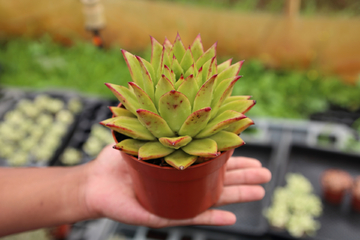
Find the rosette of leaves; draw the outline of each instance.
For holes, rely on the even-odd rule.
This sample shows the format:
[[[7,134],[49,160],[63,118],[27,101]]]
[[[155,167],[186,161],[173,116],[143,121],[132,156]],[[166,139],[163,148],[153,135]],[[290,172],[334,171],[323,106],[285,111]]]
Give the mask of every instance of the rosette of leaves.
[[[133,81],[128,83],[128,87],[107,83],[105,84],[121,102],[122,107],[110,107],[114,117],[101,122],[102,125],[131,138],[122,141],[116,144],[115,148],[135,156],[140,160],[146,160],[162,158],[170,165],[181,170],[185,169],[197,161],[203,161],[216,157],[222,152],[241,146],[245,142],[239,137],[240,133],[254,122],[244,115],[256,102],[248,96],[231,96],[234,85],[242,77],[238,75],[243,61],[232,64],[232,58],[218,65],[216,55],[216,43],[204,52],[200,34],[187,49],[183,44],[178,33],[173,45],[167,38],[162,45],[151,36],[152,53],[150,62],[140,57],[123,50],[122,51]]]

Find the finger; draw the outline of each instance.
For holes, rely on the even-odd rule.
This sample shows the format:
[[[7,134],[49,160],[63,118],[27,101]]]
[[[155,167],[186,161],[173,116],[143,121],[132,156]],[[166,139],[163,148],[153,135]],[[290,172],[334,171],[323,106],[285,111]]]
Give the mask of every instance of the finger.
[[[103,148],[96,158],[96,161],[98,165],[100,165],[105,168],[110,169],[116,169],[120,168],[125,164],[119,150],[117,150],[113,148],[113,144],[110,144]]]
[[[233,225],[236,221],[236,216],[232,213],[228,211],[213,209],[209,209],[193,218],[189,219],[179,220],[173,220],[162,218],[152,215],[145,224],[153,228],[158,228],[174,226],[193,225],[217,225],[215,226]]]
[[[265,193],[265,192],[264,188],[258,185],[253,186],[249,186],[243,185],[245,186],[228,186],[224,187],[224,189],[218,201],[215,205],[215,206],[219,206],[228,204],[244,202],[256,201],[260,200],[264,197]]]
[[[114,144],[110,144],[106,146],[105,146],[99,154],[98,154],[97,158],[101,158],[102,160],[102,158],[113,159],[118,158],[120,154],[119,152],[120,151],[113,148]]]
[[[241,169],[237,170],[227,171],[225,175],[224,185],[226,186],[231,185],[237,185],[241,184],[245,185],[254,184],[262,184],[270,181],[271,179],[271,173],[268,169],[264,168],[247,168],[245,169]]]
[[[256,159],[252,158],[244,157],[231,157],[227,162],[226,168],[228,169],[226,170],[231,170],[243,168],[251,168],[262,167],[262,165],[260,161]]]

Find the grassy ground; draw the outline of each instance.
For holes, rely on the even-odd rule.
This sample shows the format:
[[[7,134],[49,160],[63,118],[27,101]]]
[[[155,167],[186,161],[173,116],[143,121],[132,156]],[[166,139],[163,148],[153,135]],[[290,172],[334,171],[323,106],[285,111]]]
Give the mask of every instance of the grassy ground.
[[[107,82],[124,85],[131,79],[119,47],[115,47],[101,51],[88,43],[79,42],[71,47],[65,47],[55,43],[47,36],[38,41],[22,39],[15,39],[1,45],[0,50],[0,63],[2,67],[0,75],[0,81],[2,86],[28,87],[38,89],[61,88],[70,89],[109,98],[114,97],[111,93],[103,84]],[[314,70],[305,72],[286,71],[267,69],[260,62],[253,60],[245,61],[241,73],[244,77],[237,84],[234,89],[234,94],[241,94],[252,95],[258,105],[251,110],[249,115],[256,116],[295,118],[306,118],[312,113],[326,110],[330,102],[353,111],[360,108],[360,84],[354,86],[346,85],[333,77],[324,77]],[[150,59],[150,51],[135,53],[147,59]]]

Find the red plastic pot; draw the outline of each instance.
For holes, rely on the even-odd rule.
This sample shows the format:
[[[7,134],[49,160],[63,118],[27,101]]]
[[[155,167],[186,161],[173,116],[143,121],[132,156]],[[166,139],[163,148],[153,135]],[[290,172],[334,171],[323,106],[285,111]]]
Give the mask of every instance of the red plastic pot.
[[[129,155],[123,152],[120,153],[129,166],[129,171],[132,178],[136,195],[139,201],[145,209],[159,216],[172,219],[181,219],[192,218],[215,204],[218,200],[223,189],[225,169],[225,164],[232,154],[234,150],[230,150],[209,161],[192,166],[184,170],[180,170],[170,167],[162,167],[142,161],[137,160],[134,156]]]
[[[176,219],[182,219],[191,218],[206,210],[215,204],[218,200],[223,189],[224,177],[226,169],[225,163],[232,155],[235,150],[229,150],[210,160],[199,164],[191,166],[184,170],[178,170],[172,167],[168,167],[160,166],[141,161],[134,157],[123,152],[120,152],[125,161],[127,162],[130,174],[132,178],[135,192],[138,199],[142,206],[150,212],[165,218]],[[113,137],[116,143],[126,138],[124,135],[112,131]],[[117,107],[122,107],[121,102]]]

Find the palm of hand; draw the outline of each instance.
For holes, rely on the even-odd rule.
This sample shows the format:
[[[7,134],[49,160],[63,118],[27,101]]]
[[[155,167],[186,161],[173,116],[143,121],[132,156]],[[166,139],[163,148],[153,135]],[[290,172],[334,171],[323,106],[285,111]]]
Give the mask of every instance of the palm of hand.
[[[89,211],[98,217],[107,217],[125,223],[135,225],[143,225],[156,228],[179,225],[230,225],[235,223],[236,219],[235,215],[230,212],[220,210],[210,209],[191,219],[179,220],[172,220],[159,217],[149,212],[143,208],[137,200],[132,187],[132,182],[125,162],[121,157],[118,151],[108,146],[99,155],[97,159],[88,165],[89,177],[85,192],[86,201]],[[265,193],[263,188],[257,184],[265,183],[269,181],[271,177],[270,172],[266,169],[261,167],[261,163],[253,158],[230,158],[227,164],[227,171],[225,177],[224,190],[216,206],[240,202],[254,201],[262,199]]]

